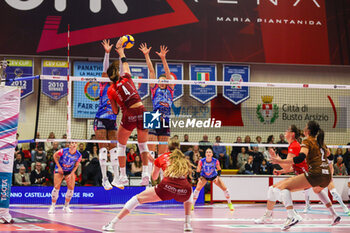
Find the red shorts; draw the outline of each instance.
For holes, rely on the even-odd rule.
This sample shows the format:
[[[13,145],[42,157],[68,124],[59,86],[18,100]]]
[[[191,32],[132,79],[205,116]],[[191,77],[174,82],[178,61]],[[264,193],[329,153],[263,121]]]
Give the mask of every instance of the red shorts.
[[[142,106],[135,108],[129,108],[123,112],[123,114],[121,122],[121,126],[126,129],[126,130],[131,131],[135,128],[143,130],[143,114],[146,110],[144,106],[142,104]]]
[[[159,198],[163,201],[174,199],[179,202],[183,202],[188,201],[192,193],[192,187],[188,180],[184,178],[172,178],[166,177],[155,187],[155,191]]]

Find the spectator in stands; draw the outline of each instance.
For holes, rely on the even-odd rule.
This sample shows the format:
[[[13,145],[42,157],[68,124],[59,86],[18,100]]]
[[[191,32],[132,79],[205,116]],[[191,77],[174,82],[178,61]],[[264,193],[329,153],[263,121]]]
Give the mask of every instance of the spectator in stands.
[[[24,160],[23,159],[21,154],[19,150],[17,151],[15,151],[15,155],[14,155],[15,157],[13,169],[13,173],[18,173],[21,166],[24,166],[26,170],[27,173],[28,171],[28,165],[26,161]]]
[[[221,168],[226,169],[228,169],[230,163],[229,158],[226,152],[226,148],[225,146],[221,146],[217,145],[214,144],[213,149],[214,157],[218,159],[220,161],[221,167]],[[216,143],[221,143],[221,138],[220,136],[216,136],[215,141],[216,139]]]
[[[242,168],[248,160],[249,154],[246,153],[246,147],[241,147],[241,152],[238,154],[237,159],[237,168]]]
[[[66,148],[68,143],[65,141],[64,142],[60,142],[59,145],[59,149]],[[61,139],[67,139],[67,134],[63,134]]]
[[[288,146],[284,147],[279,147],[277,148],[277,152],[280,156],[282,159],[286,159],[287,158],[288,150]],[[285,139],[285,138],[284,134],[281,134],[279,135],[280,141],[277,142],[277,144],[288,144],[288,143]]]
[[[250,155],[248,158],[248,161],[245,163],[244,168],[244,174],[250,174],[250,175],[254,174],[253,161],[253,156]]]
[[[177,141],[179,137],[178,135],[174,135],[173,138],[175,138]]]
[[[53,142],[52,144],[52,148],[47,151],[47,164],[49,167],[51,177],[53,180],[53,176],[55,165],[55,163],[53,158],[53,154],[57,152],[59,149],[59,143],[57,142]]]
[[[261,136],[257,136],[256,139],[256,144],[262,144],[262,137]],[[259,147],[259,149],[258,150],[263,153],[265,152],[265,148],[263,147]]]
[[[253,147],[253,151],[249,152],[248,153],[248,154],[253,156],[253,163],[254,173],[257,174],[259,173],[259,170],[261,165],[264,158],[263,154],[262,153],[258,151],[258,147]]]
[[[23,186],[27,186],[31,185],[30,178],[29,174],[27,173],[26,172],[26,167],[23,165],[21,165],[18,172],[14,174],[14,184],[16,185]]]
[[[98,158],[99,152],[98,145],[93,145],[92,149],[92,153],[91,151],[89,158],[89,161],[91,161],[95,158],[97,158],[98,160],[99,156]]]
[[[96,146],[97,146],[98,149],[98,143],[94,143],[90,142],[88,144],[87,142],[86,150],[92,154],[93,152],[93,147]],[[90,138],[90,140],[96,140],[96,138],[95,134],[92,134]]]
[[[88,151],[84,148],[84,143],[79,143],[79,150],[77,150],[81,153],[82,157],[81,164],[83,168],[89,160],[89,156],[90,156]]]
[[[139,153],[138,150],[137,144],[127,144],[126,153],[128,153],[131,148],[133,149],[135,153]],[[131,136],[133,135],[130,135],[129,139],[133,141],[137,141],[137,135]]]
[[[263,154],[265,160],[269,163],[271,159],[271,155],[269,151],[271,149],[273,149],[273,147],[268,147],[267,150],[264,151]]]
[[[17,151],[21,151],[22,149],[22,144],[18,144],[19,137],[19,133],[16,133],[16,146],[15,150]]]
[[[348,174],[346,168],[343,162],[343,158],[342,156],[338,156],[336,161],[337,161],[334,165],[334,175],[343,176],[349,175]]]
[[[235,168],[240,168],[240,165],[239,167],[238,162],[237,157],[240,152],[241,154],[241,148],[243,147],[237,146],[232,146],[231,155],[232,164],[232,168],[237,169]],[[242,138],[239,136],[238,136],[235,143],[242,143]]]
[[[210,142],[208,140],[208,135],[204,134],[206,135],[203,135],[203,140],[201,141],[199,141],[199,151],[204,157],[204,153],[209,147],[212,151],[213,149]]]
[[[274,144],[274,136],[273,135],[269,135],[267,139],[267,144]]]
[[[246,135],[244,140],[244,144],[245,143],[251,144],[252,143],[251,138],[249,135]],[[247,152],[252,151],[252,149],[250,145],[248,145],[247,144],[246,149]]]
[[[141,178],[142,170],[142,166],[141,157],[138,155],[136,155],[135,159],[131,164],[131,175],[134,176],[140,176]]]
[[[132,164],[135,160],[135,158],[138,154],[137,155],[133,148],[130,148],[128,153],[127,156],[127,162],[126,164],[127,174],[131,175],[130,174],[131,170],[131,166]]]
[[[192,150],[189,154],[190,159],[193,164],[197,166],[197,165],[199,161],[203,156],[203,154],[199,151],[199,147],[200,146],[196,145],[194,146],[193,147],[193,152]]]
[[[343,157],[343,152],[342,148],[337,148],[334,154],[334,161],[337,161],[338,156],[339,157]]]
[[[50,150],[53,146],[52,147],[52,142],[45,142],[45,149],[46,151]],[[55,139],[55,135],[54,132],[50,132],[48,138],[49,139]]]
[[[45,171],[43,171],[42,164],[40,162],[36,162],[35,165],[35,169],[33,170],[32,171],[30,175],[30,180],[32,185],[43,185],[46,181],[47,176]]]
[[[44,148],[45,148],[45,146],[44,142],[33,142],[35,143],[30,143],[30,150],[32,157],[32,162],[34,159],[34,154],[38,149],[39,147]],[[40,135],[38,131],[36,134],[36,138],[34,139],[40,139]]]
[[[180,149],[182,152],[183,153],[186,155],[187,153],[189,156],[190,151],[191,152],[193,148],[193,146],[189,145],[182,145],[181,143]],[[189,142],[189,138],[188,134],[184,134],[184,142]]]
[[[347,169],[347,173],[350,174],[350,148],[347,148],[346,151],[343,156],[343,161]],[[350,143],[347,144],[349,147]]]
[[[34,168],[36,162],[40,162],[41,165],[44,170],[45,170],[45,169],[47,165],[47,156],[45,151],[44,151],[42,147],[39,147],[37,151],[35,152],[33,157],[34,157],[33,163],[31,165],[31,169],[33,172]]]
[[[259,169],[259,173],[257,174],[267,175],[272,174],[270,165],[267,163],[266,159],[263,159],[263,160],[261,164]]]

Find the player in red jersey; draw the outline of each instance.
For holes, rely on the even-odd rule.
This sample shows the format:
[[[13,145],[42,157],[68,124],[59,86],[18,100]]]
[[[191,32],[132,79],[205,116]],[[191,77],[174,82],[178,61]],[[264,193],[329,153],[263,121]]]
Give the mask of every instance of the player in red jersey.
[[[164,179],[156,187],[152,187],[131,198],[117,216],[110,222],[102,228],[105,231],[115,231],[114,226],[117,223],[139,205],[145,203],[162,201],[174,199],[179,202],[184,202],[185,212],[185,218],[184,231],[192,231],[190,223],[190,219],[192,200],[192,187],[190,183],[186,178],[192,174],[192,165],[179,149],[175,149],[180,143],[175,139],[169,139],[169,149],[173,151],[166,153],[156,159],[154,169],[152,175],[153,178],[157,179],[159,174],[160,169],[165,168]]]
[[[289,179],[285,179],[269,187],[267,198],[267,208],[264,215],[260,218],[253,221],[257,224],[272,223],[272,214],[274,206],[277,200],[280,200],[279,187]],[[301,136],[301,132],[295,125],[291,125],[285,132],[285,138],[289,143],[287,159],[291,159],[299,155],[301,148],[300,143],[296,140]],[[306,172],[308,169],[308,167],[305,160],[302,163],[290,165],[281,165],[282,170],[274,170],[274,175],[279,175],[292,172],[294,171],[297,175]],[[308,194],[308,190],[306,193]]]
[[[127,141],[133,129],[137,128],[138,144],[142,160],[143,167],[142,170],[142,178],[141,185],[148,185],[149,183],[148,164],[149,152],[147,144],[148,132],[147,130],[143,128],[143,114],[146,110],[136,89],[132,79],[128,63],[124,53],[124,49],[122,46],[122,39],[120,38],[116,45],[116,49],[122,63],[122,71],[120,74],[119,60],[114,61],[107,70],[108,76],[113,83],[108,89],[107,93],[111,103],[114,113],[118,114],[118,106],[120,106],[123,114],[122,119],[117,134],[118,141],[117,148],[117,153],[120,169],[120,176],[118,181],[113,180],[112,185],[119,187],[128,184],[128,180],[126,174],[126,147]]]

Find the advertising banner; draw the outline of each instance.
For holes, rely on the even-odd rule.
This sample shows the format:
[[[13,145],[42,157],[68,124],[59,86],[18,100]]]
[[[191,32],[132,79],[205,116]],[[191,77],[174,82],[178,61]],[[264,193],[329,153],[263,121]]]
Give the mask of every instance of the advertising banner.
[[[204,81],[215,81],[217,80],[216,65],[214,64],[190,64],[189,73],[190,71],[190,80],[194,80],[199,82]],[[191,85],[190,88],[190,96],[197,100],[203,104],[207,103],[209,101],[217,96],[217,86],[200,84],[202,85]]]
[[[42,84],[41,88],[42,93],[49,97],[50,98],[56,100],[58,100],[67,95],[67,81],[44,80],[43,80],[42,79]],[[66,76],[68,72],[68,63],[67,61],[59,60],[43,60],[42,63],[42,74],[45,75],[49,75]]]
[[[249,66],[224,65],[223,66],[223,73],[224,79],[222,80],[230,82],[233,84],[230,88],[230,86],[224,86],[223,95],[225,98],[236,105],[241,103],[249,98],[249,87],[244,87],[237,85],[235,85],[237,82],[248,82],[250,81],[250,77]]]

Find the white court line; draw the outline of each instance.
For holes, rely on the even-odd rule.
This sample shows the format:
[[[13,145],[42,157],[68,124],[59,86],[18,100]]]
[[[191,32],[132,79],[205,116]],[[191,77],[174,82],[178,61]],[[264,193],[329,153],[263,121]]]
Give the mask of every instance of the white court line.
[[[276,228],[280,229],[282,225],[282,224],[275,225],[273,224],[263,224],[246,225],[241,224],[237,225],[208,225],[211,226],[225,228],[231,228],[229,229],[236,228],[240,228],[244,229],[251,228],[262,228],[269,229]],[[350,225],[347,225],[339,224],[335,226],[331,226],[330,224],[296,224],[298,225],[294,225],[291,229],[300,228],[316,228],[318,229],[323,228],[350,228]]]
[[[256,226],[263,226],[260,224],[254,224],[254,220],[256,220],[256,218],[192,218],[191,221],[194,222],[209,222],[207,221],[214,222],[250,222]],[[318,221],[325,222],[331,222],[331,218],[323,219],[307,218],[303,218],[302,223],[305,222],[314,222]],[[174,221],[179,222],[184,221],[184,218],[162,218],[165,220]],[[343,218],[342,217],[341,222],[350,222],[350,218]],[[273,221],[280,221],[284,222],[285,220],[285,218],[281,219],[281,218],[277,219],[273,219]],[[264,224],[267,225],[272,225],[270,224]]]

